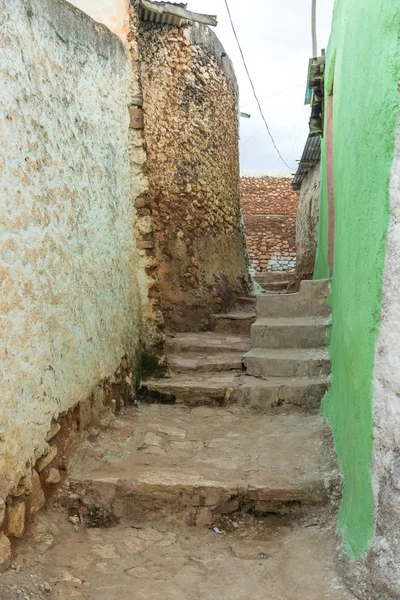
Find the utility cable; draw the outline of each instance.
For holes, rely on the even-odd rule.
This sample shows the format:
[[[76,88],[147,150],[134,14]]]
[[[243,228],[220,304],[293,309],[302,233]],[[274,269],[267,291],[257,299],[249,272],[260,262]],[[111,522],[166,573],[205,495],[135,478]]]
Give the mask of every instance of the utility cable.
[[[285,93],[299,87],[304,87],[304,83],[301,83],[286,89],[282,90],[271,95],[260,99],[260,102],[264,102],[263,101],[277,96]],[[253,101],[248,103],[241,105],[240,109],[256,103],[256,101]]]
[[[293,170],[287,163],[282,156],[277,146],[269,128],[268,124],[263,112],[260,101],[257,95],[254,84],[250,75],[244,55],[241,46],[240,42],[238,38],[229,7],[228,0],[224,0],[227,10],[229,18],[236,41],[240,52],[247,75],[257,104],[262,118],[264,122],[269,136],[277,153],[282,161],[288,169]]]

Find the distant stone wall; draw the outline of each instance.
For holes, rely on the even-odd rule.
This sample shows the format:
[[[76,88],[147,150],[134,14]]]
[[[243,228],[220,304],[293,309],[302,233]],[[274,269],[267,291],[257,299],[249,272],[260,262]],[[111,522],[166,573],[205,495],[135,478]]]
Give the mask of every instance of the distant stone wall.
[[[248,278],[245,244],[240,217],[238,141],[238,90],[232,66],[216,36],[209,28],[197,25],[178,27],[143,23],[140,37],[141,51],[141,67],[146,146],[148,155],[147,172],[149,181],[157,260],[159,267],[162,311],[168,327],[175,330],[206,329],[210,314],[226,309],[233,300],[234,294],[242,295],[247,292]]]
[[[74,419],[68,422],[83,425],[92,417],[100,421],[103,404],[113,409],[133,393],[137,351],[140,346],[141,306],[138,284],[138,254],[135,243],[135,197],[141,193],[140,170],[132,172],[131,161],[143,163],[140,146],[129,149],[129,100],[130,62],[121,41],[104,26],[96,23],[75,7],[62,0],[2,0],[0,14],[0,110],[2,117],[0,136],[0,300],[2,393],[0,411],[0,527],[4,520],[4,501],[10,493],[14,500],[8,503],[6,525],[9,535],[22,536],[25,513],[25,496],[33,502],[32,485],[38,487],[38,473],[54,461],[59,449],[53,439],[56,421],[76,408]],[[18,511],[18,529],[11,522]]]
[[[298,193],[292,190],[292,178],[266,177],[241,177],[241,206],[246,227],[247,241],[251,268],[254,272],[273,271],[293,271],[296,267],[296,214],[298,202]]]

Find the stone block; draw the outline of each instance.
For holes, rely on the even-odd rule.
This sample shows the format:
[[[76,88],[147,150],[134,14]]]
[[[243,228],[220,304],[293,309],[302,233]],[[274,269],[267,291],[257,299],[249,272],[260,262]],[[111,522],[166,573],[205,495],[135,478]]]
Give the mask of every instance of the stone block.
[[[39,473],[43,470],[54,460],[57,455],[57,447],[55,446],[50,446],[48,450],[47,454],[44,455],[37,461],[36,468]]]
[[[45,496],[41,486],[39,475],[34,468],[32,471],[32,491],[28,497],[27,502],[29,514],[34,515],[44,506],[45,502]]]
[[[44,483],[48,484],[49,485],[54,485],[60,482],[61,480],[61,476],[59,470],[54,468],[50,468],[44,471]]]
[[[11,545],[10,541],[4,533],[0,532],[0,573],[4,572],[10,567],[11,561]]]
[[[9,537],[21,538],[25,531],[26,506],[24,501],[14,501],[13,504],[7,505],[6,518],[6,532]]]

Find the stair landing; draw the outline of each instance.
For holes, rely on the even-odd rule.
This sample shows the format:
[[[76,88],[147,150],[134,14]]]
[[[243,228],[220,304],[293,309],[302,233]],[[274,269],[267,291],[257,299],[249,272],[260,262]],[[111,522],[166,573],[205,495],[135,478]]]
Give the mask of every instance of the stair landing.
[[[113,428],[102,433],[98,445],[102,452],[100,457],[82,451],[80,464],[75,464],[70,474],[71,487],[85,505],[106,514],[133,519],[139,522],[149,520],[197,525],[211,524],[218,515],[244,510],[266,513],[286,514],[311,505],[321,505],[327,502],[337,481],[337,472],[326,425],[319,415],[289,414],[259,417],[255,412],[238,409],[200,407],[192,409],[182,407],[150,405],[141,407],[139,413],[130,413],[131,433],[126,430],[127,417],[125,413],[122,432],[118,420]]]

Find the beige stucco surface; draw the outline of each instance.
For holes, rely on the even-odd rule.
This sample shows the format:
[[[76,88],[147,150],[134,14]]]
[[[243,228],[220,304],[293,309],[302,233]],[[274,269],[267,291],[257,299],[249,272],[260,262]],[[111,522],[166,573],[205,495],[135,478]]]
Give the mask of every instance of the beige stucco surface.
[[[138,295],[136,278],[135,219],[128,141],[129,115],[127,105],[129,63],[122,42],[106,29],[63,0],[3,0],[0,15],[0,89],[0,280],[1,376],[0,437],[0,497],[23,474],[26,461],[34,460],[44,452],[46,435],[53,418],[88,397],[99,382],[112,377],[124,356],[133,359],[138,337]]]

